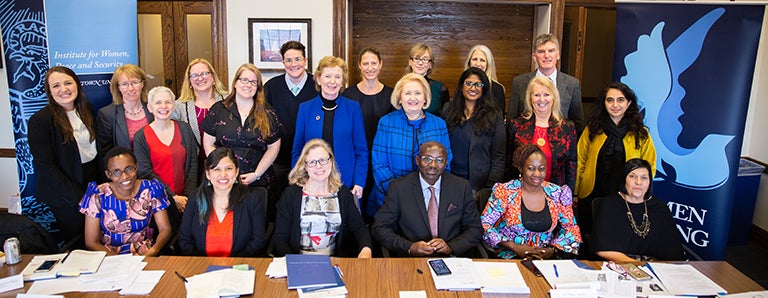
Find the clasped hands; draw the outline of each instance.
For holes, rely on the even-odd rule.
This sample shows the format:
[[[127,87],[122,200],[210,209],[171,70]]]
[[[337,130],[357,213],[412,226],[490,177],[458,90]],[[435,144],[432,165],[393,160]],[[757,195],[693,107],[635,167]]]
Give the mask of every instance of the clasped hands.
[[[412,243],[408,251],[409,255],[414,256],[421,256],[444,255],[449,255],[452,253],[452,249],[450,247],[443,239],[439,238],[434,238],[428,242],[422,241],[417,241]]]

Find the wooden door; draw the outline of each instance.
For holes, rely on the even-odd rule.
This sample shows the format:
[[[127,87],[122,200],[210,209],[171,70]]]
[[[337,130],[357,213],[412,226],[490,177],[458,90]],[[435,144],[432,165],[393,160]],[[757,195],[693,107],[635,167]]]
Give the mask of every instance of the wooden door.
[[[561,70],[579,79],[581,84],[583,102],[592,103],[605,85],[612,80],[614,46],[615,48],[615,7],[567,6],[565,10],[561,59]],[[584,109],[585,113],[589,113],[590,109]]]
[[[201,57],[210,61],[214,66],[220,78],[226,85],[228,80],[225,18],[225,11],[224,0],[202,1],[140,1],[138,2],[139,64],[148,74],[148,87],[152,87],[162,85],[170,88],[178,93],[182,83],[185,70],[189,60]]]

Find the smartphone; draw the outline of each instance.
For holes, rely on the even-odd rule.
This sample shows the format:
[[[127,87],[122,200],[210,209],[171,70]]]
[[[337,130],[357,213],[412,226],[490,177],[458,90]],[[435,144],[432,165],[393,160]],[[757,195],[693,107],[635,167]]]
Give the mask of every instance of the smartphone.
[[[436,259],[434,260],[429,260],[428,262],[430,266],[436,274],[437,276],[450,275],[451,273],[450,269],[448,267],[442,259]]]
[[[533,262],[534,261],[529,259],[525,259],[520,262],[524,265],[524,266],[532,272],[535,276],[539,277],[543,276],[543,275],[539,269],[537,268]]]
[[[640,281],[653,279],[653,278],[644,271],[639,268],[634,264],[630,263],[625,263],[623,264],[617,264],[620,266],[631,276],[636,280]]]
[[[50,260],[46,260],[34,271],[35,273],[46,272],[50,271],[59,261],[59,259],[48,259]]]

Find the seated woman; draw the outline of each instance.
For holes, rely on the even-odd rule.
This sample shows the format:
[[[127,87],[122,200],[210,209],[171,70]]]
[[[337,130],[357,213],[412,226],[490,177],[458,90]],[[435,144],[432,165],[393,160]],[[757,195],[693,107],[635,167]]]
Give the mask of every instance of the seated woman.
[[[80,212],[86,215],[84,237],[86,247],[91,250],[106,251],[108,255],[131,253],[135,255],[154,256],[169,242],[172,232],[166,209],[169,204],[163,184],[156,179],[148,180],[138,180],[136,157],[129,149],[122,147],[115,147],[106,153],[104,160],[106,168],[105,172],[111,183],[99,185],[95,182],[90,182],[80,205]],[[153,216],[158,228],[158,234],[154,242],[150,221]]]
[[[347,187],[342,184],[339,171],[332,150],[326,142],[320,139],[312,139],[304,145],[299,158],[289,175],[290,186],[284,191],[277,205],[277,215],[273,239],[275,256],[282,256],[286,254],[323,254],[346,257],[371,258],[371,236],[354,201],[353,195]]]
[[[246,187],[237,181],[240,170],[239,162],[232,149],[225,147],[218,147],[209,154],[205,163],[205,175],[207,179],[199,188],[190,195],[185,213],[182,218],[178,243],[183,255],[190,255],[226,257],[252,257],[261,254],[266,243],[265,228],[266,211],[264,202],[267,198],[259,195],[255,189]]]
[[[681,260],[683,256],[683,250],[680,241],[680,237],[671,214],[665,202],[651,195],[651,166],[649,162],[635,157],[626,162],[624,174],[625,182],[619,192],[598,200],[594,222],[592,237],[592,250],[600,257],[617,262],[633,262],[639,260]]]
[[[498,256],[504,258],[522,257],[546,259],[559,256],[563,253],[578,254],[581,239],[581,235],[572,211],[572,193],[568,186],[559,186],[545,181],[547,163],[545,155],[537,145],[528,144],[518,147],[513,156],[513,163],[521,173],[521,178],[505,183],[495,185],[491,196],[481,217],[481,222],[485,231],[484,240],[498,252]]]

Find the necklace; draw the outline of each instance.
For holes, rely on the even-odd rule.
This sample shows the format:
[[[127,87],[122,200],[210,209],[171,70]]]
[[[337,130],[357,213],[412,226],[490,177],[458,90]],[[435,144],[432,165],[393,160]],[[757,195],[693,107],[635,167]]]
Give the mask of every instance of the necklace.
[[[338,106],[339,105],[333,105],[335,106],[331,107],[330,108],[323,105],[322,108],[324,109],[322,110],[331,111],[335,110]]]
[[[127,109],[125,109],[125,113],[130,116],[132,116],[134,117],[139,115],[143,113],[143,109],[139,109],[139,110],[134,112],[130,111]]]
[[[635,234],[641,237],[641,238],[645,238],[648,234],[650,230],[650,222],[648,216],[647,205],[646,200],[643,200],[644,207],[644,211],[643,215],[642,224],[638,227],[634,218],[631,212],[626,198],[622,193],[622,198],[624,199],[627,210],[627,216],[633,230]]]
[[[546,142],[547,130],[546,128],[535,127],[534,133],[534,137],[536,144],[540,147],[546,146]]]

